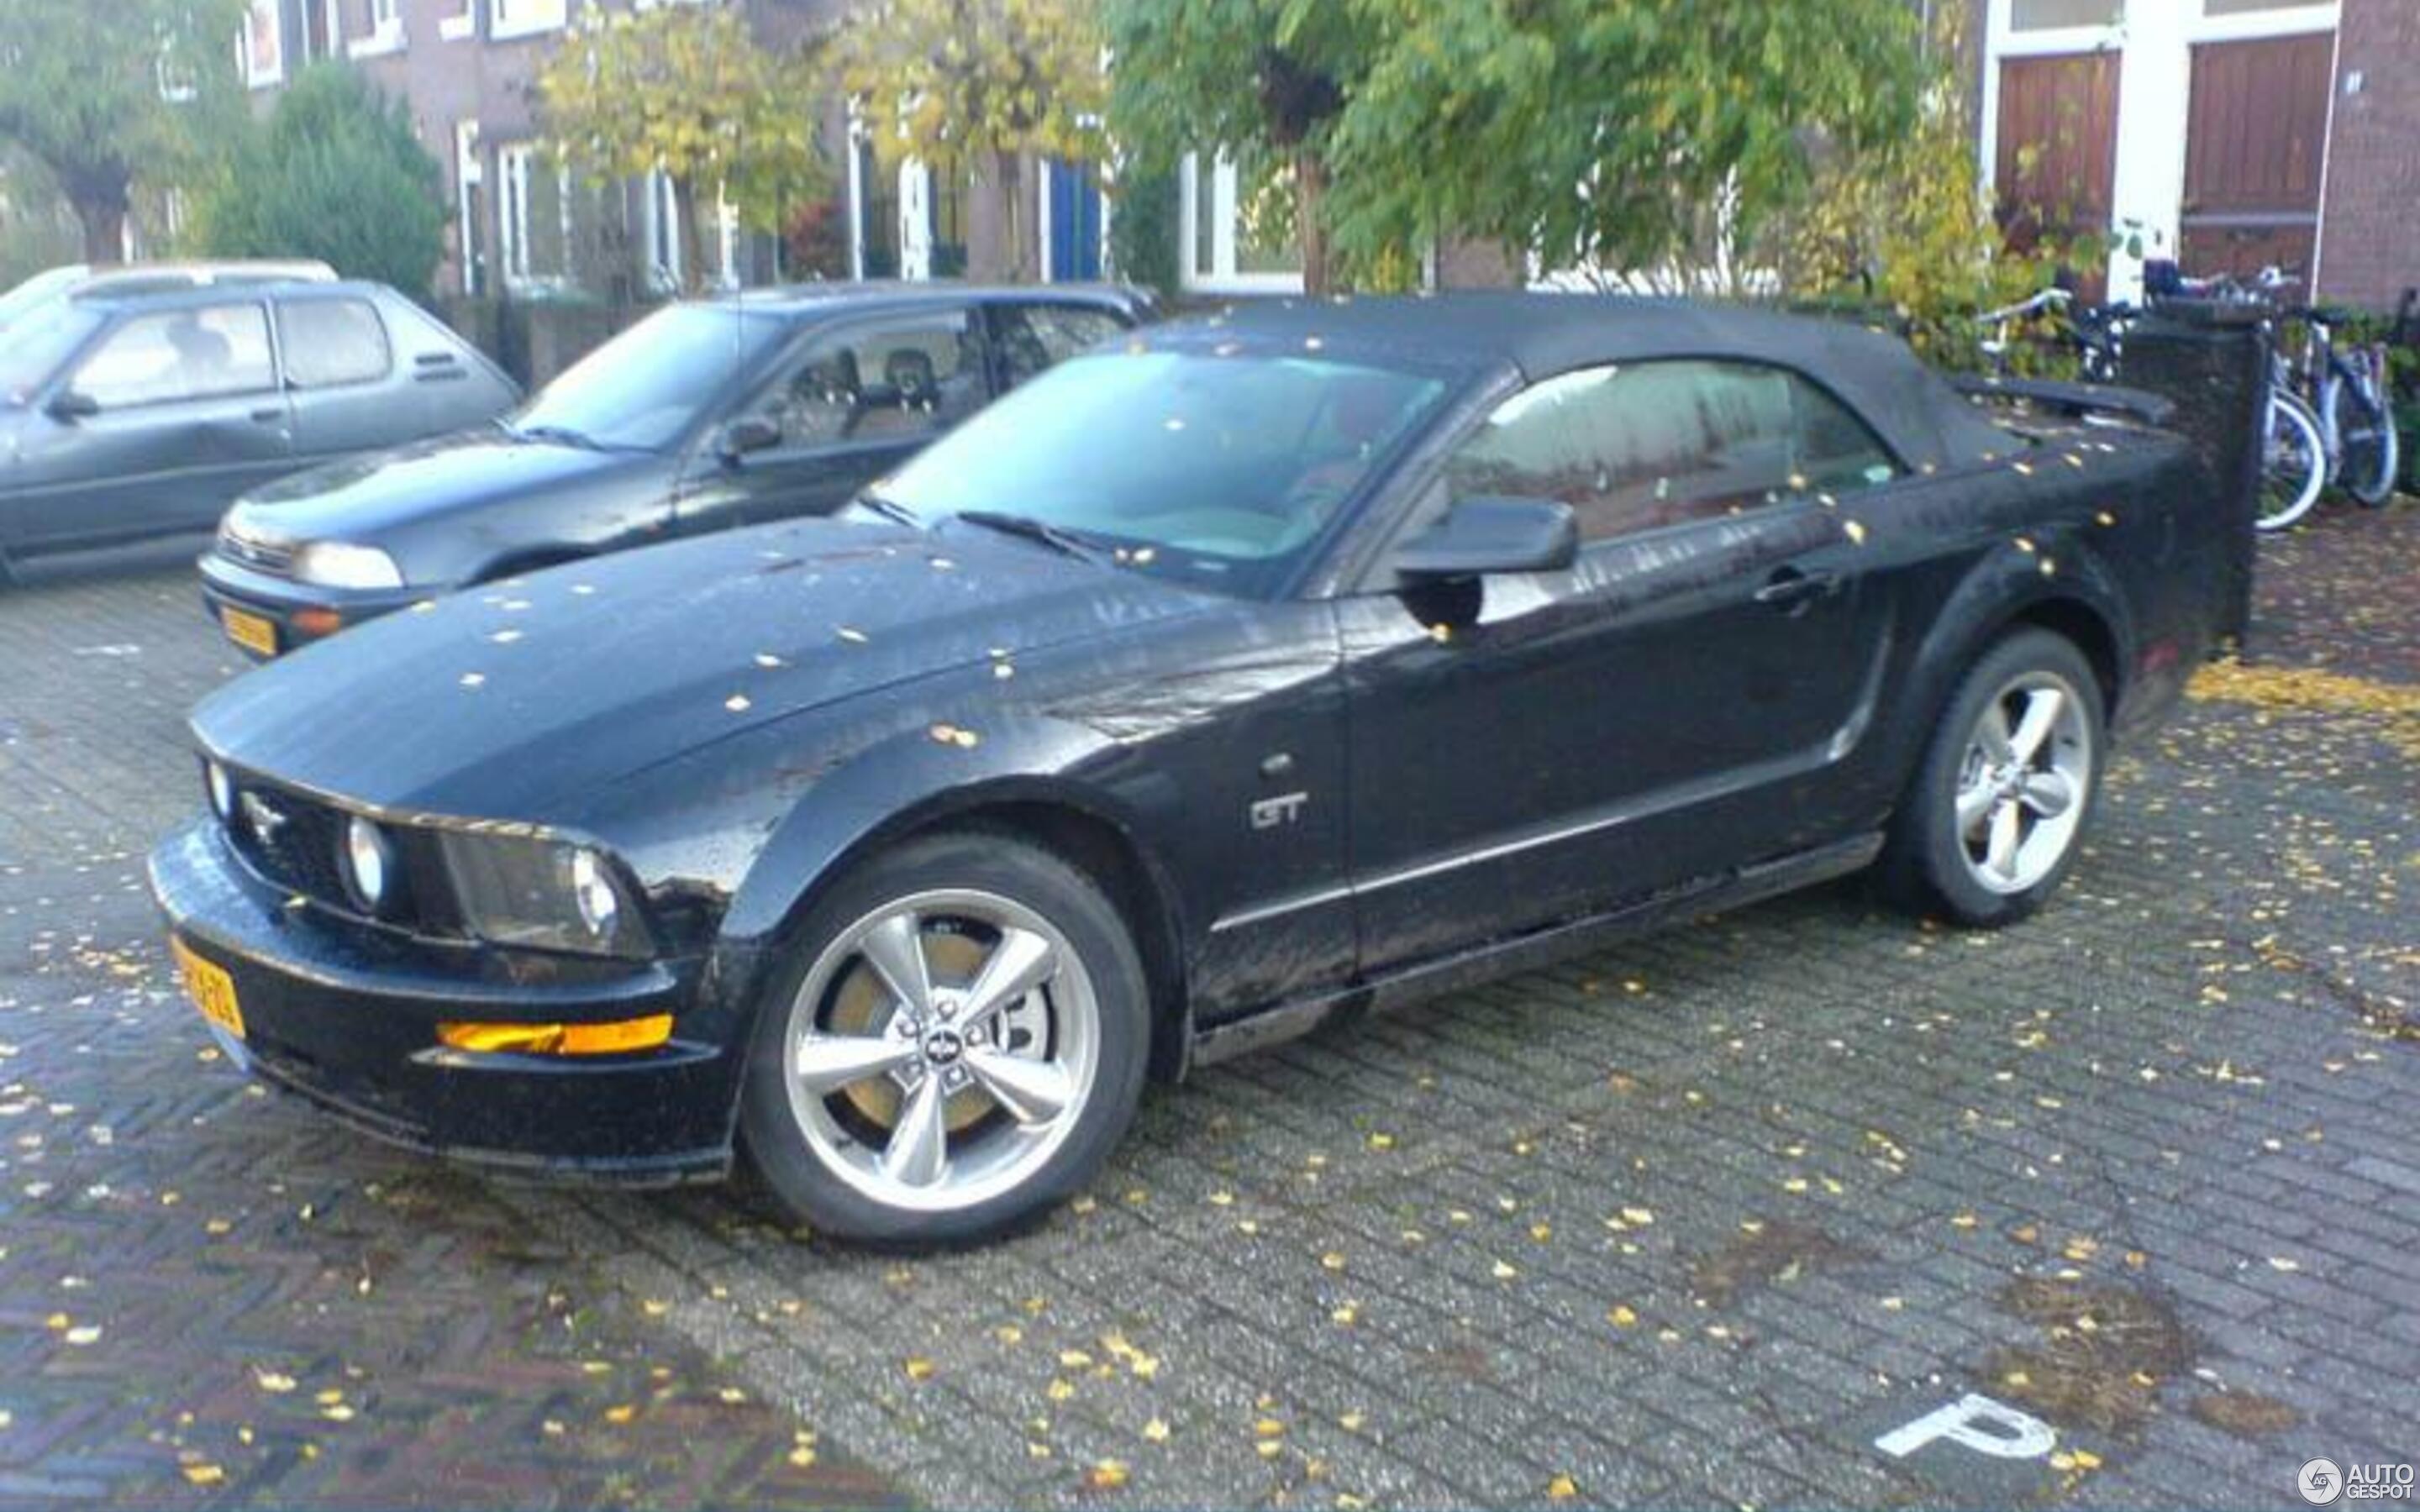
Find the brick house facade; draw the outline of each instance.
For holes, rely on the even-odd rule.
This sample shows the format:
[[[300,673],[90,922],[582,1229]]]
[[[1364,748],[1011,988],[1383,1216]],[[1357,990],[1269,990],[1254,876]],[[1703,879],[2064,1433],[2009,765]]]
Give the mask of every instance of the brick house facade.
[[[2194,275],[2280,266],[2301,274],[2322,300],[2387,311],[2420,282],[2420,0],[1960,0],[1971,7],[1971,34],[1980,39],[1977,119],[1982,165],[1999,195],[2004,220],[2018,230],[2111,231],[2114,246],[2104,274],[2113,297],[2137,297],[2147,258],[2172,258]]]

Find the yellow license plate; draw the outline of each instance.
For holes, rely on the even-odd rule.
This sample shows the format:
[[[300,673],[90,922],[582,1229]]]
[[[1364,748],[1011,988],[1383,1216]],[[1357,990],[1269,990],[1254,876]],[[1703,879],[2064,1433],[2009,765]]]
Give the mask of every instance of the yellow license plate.
[[[267,618],[231,608],[222,609],[223,626],[232,641],[264,656],[274,657],[279,652],[276,626]]]
[[[240,1041],[246,1035],[233,978],[225,969],[199,957],[180,940],[171,938],[172,952],[182,975],[188,995],[204,1017]]]

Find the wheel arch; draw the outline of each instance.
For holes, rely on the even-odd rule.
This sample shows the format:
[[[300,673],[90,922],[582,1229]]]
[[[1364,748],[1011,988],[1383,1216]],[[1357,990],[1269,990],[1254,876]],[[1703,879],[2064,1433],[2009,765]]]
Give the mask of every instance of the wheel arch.
[[[724,944],[744,946],[751,959],[737,993],[752,1016],[765,981],[796,943],[809,913],[838,881],[874,855],[920,837],[946,831],[975,830],[1023,841],[1056,856],[1098,886],[1127,923],[1145,971],[1151,997],[1151,1074],[1171,1081],[1183,1072],[1188,1042],[1183,904],[1171,872],[1121,803],[1096,786],[1064,777],[1003,773],[933,786],[873,817],[866,807],[834,799],[829,789],[812,790],[759,857],[725,917]]]

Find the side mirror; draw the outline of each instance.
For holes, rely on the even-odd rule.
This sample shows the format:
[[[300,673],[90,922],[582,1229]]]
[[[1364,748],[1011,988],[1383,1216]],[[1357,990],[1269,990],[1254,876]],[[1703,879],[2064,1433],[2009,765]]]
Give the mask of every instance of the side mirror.
[[[1549,500],[1485,497],[1456,501],[1439,522],[1397,549],[1392,564],[1402,577],[1418,581],[1475,578],[1488,574],[1556,571],[1569,567],[1577,557],[1578,532],[1575,515],[1567,504]]]
[[[55,395],[47,407],[47,412],[54,419],[68,423],[99,415],[102,408],[92,396],[73,389],[65,389]]]
[[[735,462],[748,455],[771,449],[779,445],[783,439],[783,432],[774,423],[760,417],[744,417],[733,421],[723,427],[718,440],[717,452],[727,462]]]

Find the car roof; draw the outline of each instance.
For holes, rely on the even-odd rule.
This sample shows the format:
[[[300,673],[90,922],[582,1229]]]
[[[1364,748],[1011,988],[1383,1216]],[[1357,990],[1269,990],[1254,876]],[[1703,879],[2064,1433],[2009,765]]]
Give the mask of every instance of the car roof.
[[[1153,307],[1150,295],[1139,289],[1107,283],[1062,283],[1016,285],[974,284],[947,280],[922,281],[862,281],[799,284],[751,288],[728,294],[700,297],[690,303],[729,305],[773,314],[806,316],[870,309],[1005,302],[1075,302],[1139,314]]]
[[[1510,368],[1530,382],[1579,368],[1656,360],[1697,359],[1776,363],[1802,372],[1849,404],[1909,463],[1940,466],[2010,448],[2010,441],[1894,335],[1851,323],[1741,305],[1604,294],[1497,290],[1420,295],[1240,301],[1214,315],[1178,321],[1153,333],[1153,344],[1236,342],[1277,349],[1316,349],[1335,358],[1406,362],[1479,371]]]
[[[219,287],[256,286],[264,284],[335,282],[335,270],[320,260],[238,260],[183,261],[80,268],[69,293],[78,299],[108,299]]]

